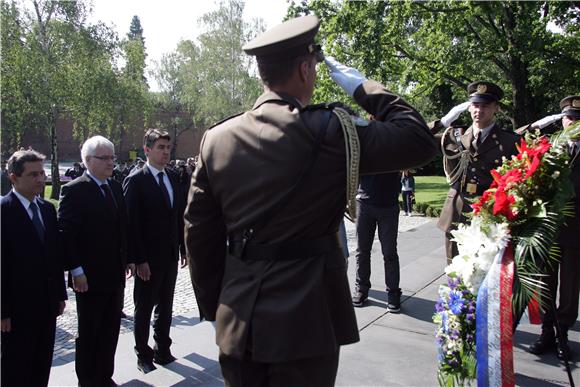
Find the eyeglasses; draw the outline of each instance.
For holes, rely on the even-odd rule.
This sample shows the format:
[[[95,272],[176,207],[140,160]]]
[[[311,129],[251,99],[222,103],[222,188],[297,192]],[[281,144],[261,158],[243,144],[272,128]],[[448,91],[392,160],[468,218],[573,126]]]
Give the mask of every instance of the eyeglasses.
[[[105,161],[113,161],[113,162],[117,160],[117,156],[116,155],[108,156],[98,156],[94,155],[90,157],[93,157],[100,160]]]

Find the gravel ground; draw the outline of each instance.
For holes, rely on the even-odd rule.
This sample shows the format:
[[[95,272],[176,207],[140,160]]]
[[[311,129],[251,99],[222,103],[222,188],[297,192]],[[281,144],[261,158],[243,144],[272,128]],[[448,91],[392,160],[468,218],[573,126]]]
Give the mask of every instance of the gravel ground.
[[[57,319],[57,327],[54,352],[54,359],[69,357],[74,353],[75,339],[77,332],[76,305],[74,292],[68,289],[68,300],[64,314]],[[173,316],[180,316],[197,308],[194,295],[189,276],[188,268],[178,270],[173,310]],[[134,281],[131,277],[127,282],[125,290],[124,311],[129,317],[122,320],[121,327],[121,334],[133,331],[133,322],[132,317],[134,310],[134,306],[132,298]],[[399,221],[399,232],[405,232],[428,222],[432,219],[415,214],[412,217],[400,216]],[[356,236],[354,224],[346,221],[346,226],[349,248],[351,256],[354,256],[356,245]]]

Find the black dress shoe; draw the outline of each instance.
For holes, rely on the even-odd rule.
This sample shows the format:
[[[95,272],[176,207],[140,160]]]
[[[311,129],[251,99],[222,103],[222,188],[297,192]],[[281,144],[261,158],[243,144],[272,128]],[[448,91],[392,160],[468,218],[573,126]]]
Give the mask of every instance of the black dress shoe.
[[[572,352],[569,347],[568,342],[567,334],[565,334],[562,341],[558,340],[557,345],[557,357],[561,360],[571,360],[572,354]]]
[[[137,364],[137,368],[142,372],[145,374],[146,374],[152,371],[156,370],[156,368],[151,361],[144,361],[138,360]]]
[[[158,364],[161,365],[165,365],[171,363],[177,359],[169,352],[163,354],[155,353],[154,355],[153,362]]]
[[[529,346],[528,351],[529,352],[536,355],[540,355],[555,348],[556,341],[555,340],[555,335],[550,333],[542,332],[539,338],[533,343]]]

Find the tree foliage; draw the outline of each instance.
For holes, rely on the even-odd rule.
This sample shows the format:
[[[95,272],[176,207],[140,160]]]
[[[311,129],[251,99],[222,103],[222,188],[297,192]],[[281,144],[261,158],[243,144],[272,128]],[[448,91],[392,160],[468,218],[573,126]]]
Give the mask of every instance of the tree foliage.
[[[115,33],[102,23],[90,24],[86,21],[90,9],[84,1],[33,0],[22,3],[2,1],[1,5],[2,29],[2,139],[4,151],[16,148],[23,133],[33,131],[48,138],[51,143],[52,198],[58,198],[60,185],[58,166],[58,149],[59,139],[56,132],[56,121],[60,118],[72,118],[74,125],[74,135],[82,140],[95,133],[102,133],[117,142],[122,136],[122,122],[131,108],[136,115],[143,116],[146,105],[141,80],[135,87],[130,78],[124,80],[116,65],[119,54],[119,40]]]
[[[217,10],[207,13],[198,20],[204,31],[195,41],[187,40],[180,42],[174,51],[165,55],[156,67],[155,76],[161,88],[159,102],[165,109],[178,113],[187,112],[192,121],[181,120],[179,124],[183,127],[193,124],[197,126],[208,126],[236,113],[249,109],[261,91],[261,86],[257,77],[252,75],[253,69],[252,58],[243,53],[241,47],[263,29],[261,21],[257,20],[247,24],[242,18],[244,2],[239,0],[230,0],[220,2]]]
[[[442,117],[454,104],[467,100],[466,85],[475,80],[490,80],[500,85],[506,93],[502,109],[516,128],[556,110],[558,101],[565,96],[578,92],[580,84],[580,52],[578,48],[578,29],[579,9],[571,2],[528,2],[512,1],[490,2],[460,1],[418,2],[408,1],[354,1],[313,0],[291,3],[288,12],[289,17],[313,13],[323,20],[319,37],[327,54],[359,69],[369,77],[382,82],[395,91],[406,96],[428,118]],[[316,98],[332,97],[337,94],[335,86],[323,76]]]

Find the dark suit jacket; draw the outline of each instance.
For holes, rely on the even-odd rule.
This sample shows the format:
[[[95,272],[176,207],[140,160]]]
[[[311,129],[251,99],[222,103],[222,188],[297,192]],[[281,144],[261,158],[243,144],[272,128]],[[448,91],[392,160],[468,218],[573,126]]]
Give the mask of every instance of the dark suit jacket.
[[[512,131],[502,129],[497,123],[490,131],[476,151],[470,146],[473,139],[473,130],[471,126],[461,134],[458,142],[452,130],[448,131],[443,143],[446,154],[460,153],[461,149],[470,149],[470,160],[467,168],[466,183],[477,184],[477,195],[481,195],[491,184],[493,180],[490,171],[501,165],[503,156],[508,157],[517,154],[516,144],[521,137]],[[471,212],[470,202],[466,198],[465,190],[461,191],[460,185],[461,179],[451,187],[444,205],[438,223],[438,227],[445,232],[451,231],[454,223],[466,221],[465,214]],[[453,170],[459,161],[458,159],[449,160],[450,170]]]
[[[148,262],[152,271],[156,267],[170,261],[178,260],[180,251],[186,253],[183,244],[183,217],[184,205],[177,174],[165,168],[173,189],[173,207],[169,206],[163,196],[162,190],[157,181],[157,177],[153,176],[146,164],[143,168],[133,170],[124,182],[123,187],[125,202],[127,207],[129,223],[129,261],[138,264]]]
[[[57,316],[59,302],[67,299],[62,261],[62,256],[59,241],[56,214],[56,210],[52,204],[41,199],[39,207],[46,231],[44,244],[40,239],[27,211],[14,193],[10,193],[1,199],[1,313],[2,319],[18,316],[33,319],[35,314],[46,309],[46,302]]]
[[[65,268],[69,271],[81,265],[88,280],[89,292],[99,292],[112,291],[124,286],[124,272],[127,260],[126,253],[127,223],[126,210],[120,185],[112,179],[107,179],[118,207],[112,212],[101,189],[91,177],[85,173],[62,187],[58,214],[59,228],[65,245],[66,253]]]
[[[316,136],[326,123],[327,110],[321,106],[302,109],[296,99],[284,93],[266,92],[256,101],[252,110],[221,123],[205,133],[201,147],[200,159],[193,178],[186,215],[186,239],[193,285],[202,318],[217,320],[216,337],[218,345],[224,353],[241,358],[249,348],[255,361],[280,362],[335,353],[339,345],[358,342],[359,336],[346,273],[346,263],[338,242],[334,251],[322,255],[280,260],[244,261],[226,253],[226,235],[256,226],[256,222],[263,222],[262,215],[279,201],[295,182],[311,152]],[[291,200],[254,233],[251,243],[262,244],[307,240],[337,234],[346,204],[346,152],[342,128],[336,115],[332,114],[316,161]],[[357,88],[354,97],[357,103],[377,119],[370,122],[353,118],[360,142],[360,174],[372,174],[395,171],[421,166],[433,158],[437,152],[437,145],[421,116],[404,101],[374,81],[367,81]]]

